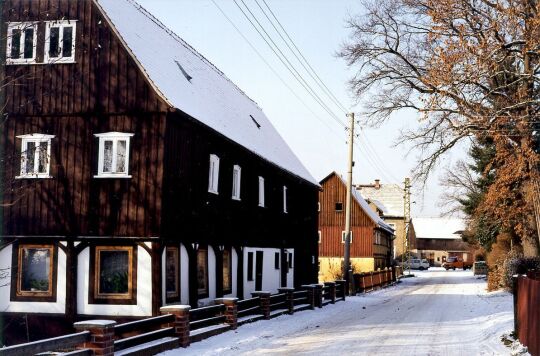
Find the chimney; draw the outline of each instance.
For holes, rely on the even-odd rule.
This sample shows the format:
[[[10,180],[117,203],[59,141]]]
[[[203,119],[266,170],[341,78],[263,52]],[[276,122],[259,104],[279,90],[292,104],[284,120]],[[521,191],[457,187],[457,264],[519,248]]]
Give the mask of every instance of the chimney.
[[[374,185],[375,189],[380,189],[380,179],[375,179],[375,183]]]

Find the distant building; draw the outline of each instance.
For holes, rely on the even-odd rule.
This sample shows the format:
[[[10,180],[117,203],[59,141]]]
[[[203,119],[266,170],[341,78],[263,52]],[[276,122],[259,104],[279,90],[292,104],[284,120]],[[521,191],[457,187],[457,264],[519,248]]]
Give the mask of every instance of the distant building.
[[[319,194],[319,281],[333,280],[341,275],[343,256],[344,252],[345,226],[346,184],[337,173],[333,172],[320,182],[322,190]],[[391,264],[391,243],[394,231],[369,205],[354,189],[352,193],[351,216],[351,228],[352,236],[350,252],[352,266],[354,272],[364,272],[386,267]]]
[[[372,184],[362,184],[356,185],[356,189],[369,204],[374,211],[382,212],[382,216],[385,222],[395,230],[395,238],[392,247],[392,258],[399,259],[406,249],[404,234],[405,223],[404,216],[404,191],[403,187],[397,184],[382,184],[378,179]],[[409,241],[411,250],[415,248],[414,229],[409,228]]]
[[[431,266],[441,266],[449,256],[456,256],[461,258],[465,261],[473,261],[473,254],[470,246],[462,240],[462,233],[465,228],[465,223],[462,219],[454,218],[414,218],[414,227],[416,235],[416,249],[414,250],[416,257],[424,258],[428,260]]]

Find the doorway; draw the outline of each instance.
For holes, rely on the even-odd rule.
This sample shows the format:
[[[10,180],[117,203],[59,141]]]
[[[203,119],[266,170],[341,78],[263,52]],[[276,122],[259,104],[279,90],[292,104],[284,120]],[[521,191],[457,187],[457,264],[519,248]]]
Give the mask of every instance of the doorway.
[[[263,268],[263,260],[264,252],[262,251],[256,251],[256,265],[255,286],[255,290],[257,291],[261,291],[262,289]]]

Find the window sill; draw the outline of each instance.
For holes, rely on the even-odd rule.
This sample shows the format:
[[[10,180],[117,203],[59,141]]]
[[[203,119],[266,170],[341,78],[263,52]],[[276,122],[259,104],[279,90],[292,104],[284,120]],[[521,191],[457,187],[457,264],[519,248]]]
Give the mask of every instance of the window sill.
[[[236,201],[240,201],[242,200],[238,197],[233,197],[231,199]]]
[[[99,175],[94,175],[94,178],[102,179],[103,178],[114,178],[125,179],[132,178],[132,176],[130,175],[111,174],[97,174]]]
[[[20,176],[16,176],[15,179],[50,179],[55,178],[49,175],[22,175]]]
[[[265,208],[265,206],[260,204],[259,203],[258,207],[263,208]]]
[[[208,192],[216,195],[219,195],[218,191],[210,190],[208,190]]]

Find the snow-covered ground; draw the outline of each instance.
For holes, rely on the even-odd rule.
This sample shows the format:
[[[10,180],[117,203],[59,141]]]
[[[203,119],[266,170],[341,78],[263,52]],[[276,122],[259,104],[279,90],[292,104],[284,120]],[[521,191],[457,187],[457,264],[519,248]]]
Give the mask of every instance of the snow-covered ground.
[[[347,302],[339,302],[314,311],[303,311],[291,316],[283,316],[270,320],[244,325],[235,330],[193,344],[186,349],[173,350],[162,354],[167,356],[180,355],[326,354],[341,355],[345,354],[366,355],[511,355],[511,350],[502,344],[501,335],[510,333],[513,328],[512,296],[505,292],[487,293],[485,280],[474,276],[469,272],[432,269],[424,272],[415,272],[416,278],[405,278],[396,286],[355,297],[347,298]]]

